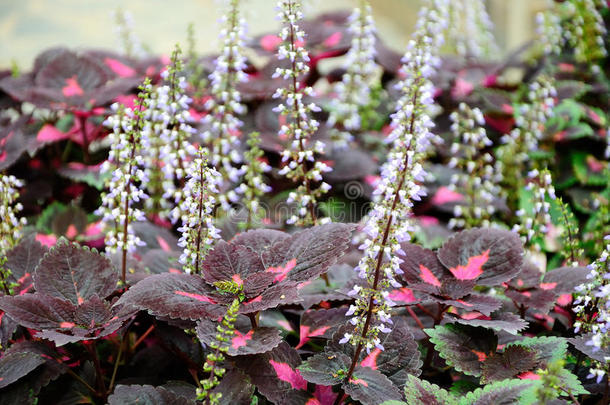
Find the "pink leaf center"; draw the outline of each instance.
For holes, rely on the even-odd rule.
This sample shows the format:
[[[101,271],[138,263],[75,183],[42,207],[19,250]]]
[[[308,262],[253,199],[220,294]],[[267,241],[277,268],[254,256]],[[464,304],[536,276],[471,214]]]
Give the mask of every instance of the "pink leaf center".
[[[273,360],[268,360],[280,380],[289,383],[293,389],[307,390],[307,382],[300,374],[298,370],[293,370],[287,363],[277,362]]]
[[[341,40],[342,38],[342,33],[338,31],[332,34],[324,40],[323,45],[328,48],[336,46]]]
[[[266,272],[272,273],[276,273],[278,275],[274,278],[273,282],[279,282],[284,280],[289,272],[296,266],[296,259],[291,259],[291,260],[287,262],[284,266],[272,267],[266,269]]]
[[[216,302],[210,298],[199,294],[191,293],[183,291],[175,290],[175,294],[187,297],[201,302],[205,302],[213,304],[216,304]]]
[[[246,346],[248,340],[252,340],[252,335],[253,337],[254,330],[250,330],[245,334],[240,333],[239,331],[235,330],[235,337],[232,338],[232,348],[237,349],[242,346]]]
[[[72,77],[65,79],[66,85],[66,86],[62,88],[62,92],[66,97],[70,97],[84,94],[84,92],[77,80],[76,75]]]
[[[442,186],[437,191],[432,199],[432,204],[437,206],[442,205],[448,203],[462,201],[464,198],[462,194],[453,191],[446,187]]]
[[[373,370],[377,370],[377,361],[378,357],[381,352],[380,348],[375,348],[374,350],[369,353],[361,363],[362,366],[372,368]]]
[[[260,43],[261,47],[265,50],[271,52],[276,51],[279,45],[282,41],[278,36],[272,35],[266,35],[261,38]]]
[[[393,301],[398,301],[406,303],[411,303],[415,301],[416,301],[413,293],[410,289],[405,287],[401,287],[401,288],[394,290],[389,293],[389,298]]]
[[[112,58],[105,58],[104,61],[107,66],[115,73],[120,77],[125,78],[135,76],[136,72],[133,68],[129,67],[117,60]]]
[[[470,257],[466,265],[458,265],[457,267],[449,269],[452,274],[459,280],[471,280],[475,279],[480,276],[483,272],[482,266],[489,260],[489,249],[484,251],[481,255]]]
[[[312,337],[322,336],[329,328],[329,326],[325,326],[314,330],[310,332],[310,327],[306,325],[300,325],[300,339],[299,344],[294,348],[298,349],[310,340],[311,336]]]
[[[422,264],[420,264],[420,276],[423,281],[434,286],[439,287],[441,286],[441,284],[437,277],[432,273],[432,271]]]

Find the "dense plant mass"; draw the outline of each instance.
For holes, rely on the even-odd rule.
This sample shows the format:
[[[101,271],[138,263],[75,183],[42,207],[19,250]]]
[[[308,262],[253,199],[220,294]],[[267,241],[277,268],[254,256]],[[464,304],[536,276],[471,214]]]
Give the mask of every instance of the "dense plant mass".
[[[30,70],[0,71],[0,404],[258,404],[317,405],[518,404],[610,404],[610,61],[608,57],[608,2],[600,0],[555,1],[537,19],[537,39],[502,59],[483,0],[425,0],[404,56],[388,48],[376,32],[373,1],[357,0],[357,9],[307,17],[299,0],[280,0],[277,5],[279,31],[247,38],[246,2],[228,0],[223,18],[218,56],[201,56],[196,50],[196,26],[190,25],[184,54],[178,45],[168,58],[148,54],[132,28],[129,14],[117,12],[117,33],[123,52],[53,48],[40,53]]]

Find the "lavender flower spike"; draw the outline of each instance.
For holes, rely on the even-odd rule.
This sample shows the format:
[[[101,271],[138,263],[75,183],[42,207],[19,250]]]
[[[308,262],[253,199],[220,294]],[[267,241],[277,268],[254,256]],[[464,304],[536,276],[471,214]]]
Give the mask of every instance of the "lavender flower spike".
[[[573,309],[577,315],[578,319],[574,324],[575,332],[582,332],[591,334],[586,344],[593,347],[593,351],[606,350],[610,347],[610,235],[606,235],[603,239],[607,242],[605,248],[598,259],[588,266],[589,270],[588,281],[575,288],[578,294],[575,300]],[[593,361],[588,378],[596,377],[599,384],[604,375],[610,373],[610,357],[604,357],[605,362]]]
[[[15,203],[19,197],[19,193],[17,189],[23,186],[23,182],[11,175],[0,174],[0,258],[18,241],[21,236],[21,229],[27,222],[26,218],[17,218],[17,214],[24,208],[20,203]]]
[[[106,235],[106,246],[109,252],[122,251],[122,282],[125,283],[125,277],[127,253],[135,251],[136,247],[145,244],[133,231],[131,224],[135,221],[145,221],[145,214],[134,205],[147,197],[141,186],[147,183],[146,173],[142,169],[144,162],[141,152],[144,121],[144,112],[147,107],[152,89],[149,79],[146,79],[136,100],[136,106],[133,110],[116,104],[111,107],[115,113],[104,122],[114,131],[110,134],[111,145],[108,160],[104,162],[101,168],[101,173],[113,173],[106,185],[108,192],[102,194],[102,205],[95,213],[102,216],[102,223],[109,229]]]
[[[346,71],[341,80],[335,87],[337,98],[333,99],[332,108],[327,123],[330,127],[337,123],[342,124],[343,128],[348,131],[360,130],[361,126],[360,112],[362,107],[370,103],[370,92],[371,86],[379,74],[379,69],[374,60],[375,54],[376,30],[369,1],[361,0],[360,7],[355,9],[349,18],[350,31],[353,36],[350,49],[347,54],[344,66]],[[343,147],[351,140],[350,132],[337,131],[334,147]]]
[[[224,26],[220,34],[220,39],[223,45],[221,52],[215,61],[215,71],[209,76],[212,96],[205,105],[208,114],[202,121],[206,129],[202,134],[202,141],[209,146],[210,154],[210,161],[221,173],[223,183],[220,190],[224,190],[219,196],[219,200],[225,210],[229,210],[231,202],[237,202],[238,196],[229,184],[236,182],[243,173],[239,164],[242,160],[239,150],[240,141],[238,135],[243,122],[237,117],[246,113],[246,108],[241,102],[241,96],[236,86],[248,78],[244,71],[246,67],[246,59],[243,54],[246,28],[245,19],[240,17],[239,8],[239,0],[230,0],[228,11],[221,21]]]
[[[183,252],[179,260],[187,273],[198,273],[202,262],[207,252],[211,247],[215,239],[220,238],[220,231],[215,227],[213,214],[216,203],[215,195],[219,192],[218,187],[221,181],[221,174],[213,168],[208,166],[205,149],[201,148],[197,157],[187,166],[187,181],[184,187],[184,198],[180,205],[171,212],[174,218],[180,217],[182,225],[178,230],[182,233],[178,245],[183,248]]]
[[[180,59],[180,49],[177,45],[172,54],[171,63],[162,74],[165,83],[160,85],[152,92],[148,107],[145,113],[145,121],[142,140],[145,174],[149,180],[147,187],[150,197],[145,203],[145,207],[148,213],[152,212],[165,218],[169,216],[169,212],[176,202],[181,201],[183,196],[181,187],[176,187],[176,183],[184,182],[186,164],[197,153],[196,148],[188,141],[195,130],[190,124],[192,120],[189,111],[191,100],[184,92],[187,84],[185,77],[180,75],[182,68],[182,63]]]
[[[291,140],[290,148],[283,151],[282,160],[286,165],[278,172],[297,184],[297,189],[289,194],[287,202],[296,204],[296,212],[287,219],[288,224],[308,225],[317,223],[315,209],[318,199],[330,189],[330,185],[322,181],[322,174],[332,169],[319,160],[315,159],[315,155],[323,154],[325,146],[321,141],[311,142],[310,138],[318,129],[320,123],[311,117],[311,113],[320,111],[319,107],[312,102],[307,102],[305,98],[313,95],[313,88],[301,86],[298,79],[309,72],[309,55],[303,45],[305,33],[300,29],[297,23],[303,18],[300,1],[296,0],[279,0],[277,7],[283,26],[279,35],[283,42],[278,49],[278,59],[287,61],[289,68],[277,68],[274,77],[281,77],[287,82],[286,86],[278,89],[272,97],[284,99],[274,111],[286,116],[288,122],[279,129],[279,137],[286,137]]]
[[[399,267],[401,261],[397,255],[401,248],[400,244],[411,239],[411,233],[414,229],[410,219],[413,202],[421,199],[425,193],[419,183],[424,179],[425,173],[422,166],[422,161],[431,143],[432,134],[430,130],[434,125],[428,114],[429,108],[433,101],[433,86],[429,79],[437,66],[436,49],[435,45],[442,41],[441,34],[444,27],[442,20],[436,10],[425,8],[421,14],[427,20],[420,23],[414,37],[410,42],[404,60],[403,70],[406,77],[400,84],[403,95],[398,103],[398,110],[392,116],[392,131],[390,135],[392,146],[388,161],[382,168],[381,179],[374,192],[375,202],[364,229],[368,237],[361,246],[365,253],[355,270],[369,286],[351,292],[356,298],[355,308],[350,309],[351,322],[355,327],[354,332],[345,336],[343,341],[357,345],[357,351],[377,347],[381,349],[379,333],[388,333],[391,329],[390,308],[393,303],[388,299],[389,288],[400,286],[394,277],[402,272]],[[436,5],[445,6],[446,2],[435,2]]]

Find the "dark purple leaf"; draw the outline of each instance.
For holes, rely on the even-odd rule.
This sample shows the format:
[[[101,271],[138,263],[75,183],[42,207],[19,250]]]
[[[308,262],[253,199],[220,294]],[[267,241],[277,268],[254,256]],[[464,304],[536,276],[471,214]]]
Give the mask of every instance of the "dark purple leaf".
[[[534,384],[532,381],[514,379],[501,381],[487,385],[472,392],[467,393],[462,402],[471,405],[487,405],[491,404],[498,405],[512,405],[520,402],[521,395]]]
[[[504,331],[512,334],[516,334],[527,327],[528,322],[524,320],[515,314],[506,312],[495,314],[489,319],[455,319],[454,322],[466,325],[475,326],[479,326],[492,329],[498,331]]]
[[[287,273],[287,279],[296,282],[304,282],[319,276],[327,271],[330,266],[337,262],[340,257],[344,255],[350,245],[352,232],[355,225],[336,223],[331,223],[314,227],[298,232],[283,240],[273,245],[266,259],[267,271],[271,267],[286,266],[291,260],[296,259],[296,266]]]
[[[250,405],[254,394],[255,387],[250,383],[249,378],[238,369],[232,369],[225,374],[222,378],[219,385],[212,390],[213,393],[222,393],[222,396],[219,401],[219,405]]]
[[[455,403],[455,398],[447,391],[434,384],[432,384],[425,380],[422,380],[412,375],[408,375],[404,387],[405,398],[407,404],[445,405],[449,405]]]
[[[540,285],[541,289],[550,289],[559,294],[570,294],[574,292],[575,287],[586,282],[589,271],[586,267],[563,267],[552,270],[546,272]]]
[[[512,345],[516,345],[531,349],[536,353],[537,359],[543,365],[565,358],[567,351],[567,340],[563,338],[551,336],[543,336],[539,337],[532,337],[524,338],[521,340],[512,342],[507,345],[505,350]]]
[[[305,311],[301,317],[301,322],[299,330],[299,342],[296,348],[298,349],[305,345],[311,338],[323,338],[327,339],[331,338],[334,333],[339,326],[344,324],[346,320],[345,314],[348,308],[340,307],[336,308]]]
[[[536,353],[533,349],[514,345],[516,346],[509,346],[501,353],[495,353],[486,359],[482,366],[482,375],[481,382],[485,384],[491,382],[512,378],[524,372],[532,370],[538,365]]]
[[[39,330],[58,328],[63,324],[71,327],[75,309],[75,305],[59,298],[46,296],[37,294],[26,294],[19,296],[8,296],[0,297],[0,308],[5,311],[7,315],[23,326]]]
[[[445,279],[451,279],[451,274],[446,270],[438,259],[436,253],[429,249],[426,249],[414,244],[404,242],[401,246],[405,254],[398,254],[403,261],[399,266],[404,273],[402,276],[410,287],[414,286],[419,290],[431,293],[438,293],[442,284]]]
[[[353,270],[353,266],[346,264],[336,264],[331,266],[326,274],[330,285],[327,285],[325,280],[321,278],[311,280],[309,283],[303,283],[299,285],[298,293],[300,298],[302,299],[301,306],[306,310],[315,305],[323,301],[346,301],[352,298],[345,293],[351,288],[346,288],[349,282],[355,278],[356,274]]]
[[[133,227],[134,233],[147,245],[140,247],[138,251],[144,253],[149,250],[154,249],[161,249],[169,252],[176,248],[178,240],[169,230],[153,224],[149,222],[138,221],[133,223]]]
[[[5,387],[25,376],[41,365],[45,363],[45,359],[38,354],[27,352],[12,352],[7,354],[5,353],[0,359],[0,389]]]
[[[24,116],[12,124],[7,127],[0,127],[0,170],[5,170],[14,164],[28,148],[28,140],[24,133],[24,127],[30,117]]]
[[[381,343],[384,348],[383,352],[377,348],[363,356],[360,362],[360,366],[365,367],[369,367],[380,372],[385,375],[398,387],[402,387],[408,374],[418,376],[421,372],[421,368],[423,363],[421,359],[418,345],[408,327],[407,321],[403,318],[395,317],[393,330],[381,339]]]
[[[427,329],[423,330],[430,336],[430,341],[432,342],[442,358],[446,360],[447,364],[468,375],[476,376],[480,376],[482,371],[482,364],[491,354],[495,353],[497,345],[497,336],[489,329],[456,324],[446,324],[441,326],[437,326],[433,329]]]
[[[278,345],[282,340],[279,330],[271,328],[260,327],[255,329],[243,330],[235,329],[234,334],[227,343],[227,352],[230,356],[247,355],[262,353],[268,352]],[[210,320],[202,320],[198,322],[196,330],[197,336],[202,343],[209,345],[216,340],[218,323]]]
[[[115,389],[113,394],[108,399],[109,405],[169,405],[186,405],[195,404],[194,398],[189,400],[170,391],[162,387],[156,387],[149,385],[118,385]]]
[[[554,306],[556,300],[559,294],[552,290],[546,290],[537,288],[523,291],[509,290],[505,291],[505,295],[516,303],[525,307],[528,308],[534,309],[544,314],[548,313],[550,309]]]
[[[252,250],[249,246],[243,246],[236,244],[240,241],[230,243],[219,241],[211,252],[207,256],[202,266],[202,270],[203,276],[208,283],[213,284],[222,281],[232,281],[241,286],[246,297],[254,297],[259,295],[264,292],[267,287],[272,284],[275,277],[274,274],[264,272],[265,268],[260,256],[260,253]],[[239,240],[246,242],[252,239],[256,239],[256,234],[259,231],[250,231]]]
[[[259,312],[270,308],[274,308],[280,305],[290,304],[299,302],[298,292],[297,288],[298,284],[293,282],[285,281],[284,282],[270,286],[261,294],[242,303],[239,309],[239,313],[243,314],[247,314],[255,312]]]
[[[18,325],[13,319],[8,316],[2,311],[0,311],[0,343],[1,347],[7,347],[9,341],[12,337],[18,326]]]
[[[438,252],[438,258],[458,280],[475,280],[478,285],[493,286],[512,279],[520,272],[523,261],[523,249],[521,241],[516,233],[504,230],[494,229],[475,228],[458,233],[449,239]]]
[[[237,357],[235,361],[238,367],[242,369],[250,378],[253,384],[258,388],[259,392],[267,398],[271,402],[280,404],[287,403],[289,398],[296,391],[307,391],[307,382],[301,375],[297,367],[301,364],[301,359],[296,350],[290,347],[286,342],[283,342],[271,351],[263,354]]]
[[[40,356],[45,360],[44,364],[37,368],[28,375],[29,385],[33,393],[37,394],[42,388],[46,386],[52,381],[58,378],[67,371],[68,367],[59,360],[60,354],[53,348],[41,341],[21,341],[13,344],[10,348],[6,350],[5,354],[14,353],[32,353]]]
[[[351,358],[346,354],[339,352],[329,352],[326,351],[316,354],[300,365],[298,369],[303,378],[308,381],[319,385],[330,386],[342,383],[346,376],[351,364]]]
[[[592,339],[592,334],[587,334],[568,339],[569,343],[570,343],[578,350],[589,357],[602,363],[603,363],[607,360],[604,359],[610,357],[610,347],[606,347],[605,349],[597,349],[592,345],[586,343]]]
[[[64,239],[60,239],[55,247],[45,254],[34,273],[34,284],[37,292],[70,301],[75,305],[79,305],[95,295],[104,298],[111,294],[116,288],[118,276],[110,261],[96,251],[71,243]]]
[[[24,237],[17,246],[13,247],[6,255],[7,259],[5,266],[11,273],[10,279],[18,285],[14,290],[14,294],[22,294],[34,291],[33,281],[32,276],[36,267],[48,249],[40,244],[35,238],[35,234],[32,233]]]
[[[377,170],[377,163],[372,159],[371,155],[359,149],[347,149],[343,150],[335,150],[328,158],[332,163],[333,170],[325,176],[326,180],[332,182],[346,182],[352,180],[364,179],[366,176],[376,174]],[[364,189],[361,184],[356,190],[346,190],[346,197],[353,199],[364,197]]]
[[[456,300],[442,300],[438,299],[437,302],[438,302],[453,306],[470,311],[476,311],[488,316],[493,312],[501,308],[502,302],[496,298],[486,295],[470,294],[462,299]]]
[[[29,278],[44,255],[48,250],[48,248],[40,244],[35,237],[36,235],[32,233],[24,237],[17,245],[6,253],[7,260],[5,264],[6,268],[10,270],[15,280],[25,276]]]
[[[394,317],[394,326],[391,332],[384,335],[380,335],[380,342],[384,349],[383,351],[378,348],[374,348],[369,352],[364,351],[360,354],[359,365],[363,367],[367,367],[379,371],[385,375],[397,386],[401,386],[409,374],[416,375],[420,375],[422,363],[418,346],[409,328],[407,321],[401,317]],[[330,352],[342,352],[350,358],[353,358],[355,348],[352,345],[339,343],[346,332],[353,333],[353,326],[348,323],[340,327],[333,336],[332,341],[327,344],[326,350]]]
[[[344,391],[353,399],[359,401],[364,405],[376,405],[389,400],[397,400],[402,399],[401,391],[385,376],[378,371],[367,367],[357,366],[351,379],[343,384]]]
[[[215,289],[206,283],[200,276],[185,274],[161,274],[148,277],[131,287],[116,303],[134,307],[140,310],[146,310],[153,315],[195,321],[206,318],[216,319],[227,311],[218,303],[219,297]]]
[[[511,287],[517,290],[526,290],[531,288],[535,288],[539,286],[542,273],[536,264],[535,264],[530,261],[525,261],[522,267],[522,271],[514,278],[507,283]]]
[[[170,272],[173,273],[177,273],[182,272],[178,269],[182,266],[178,262],[179,254],[176,252],[171,252],[161,249],[151,249],[144,254],[141,261],[142,265],[153,274],[161,274]]]

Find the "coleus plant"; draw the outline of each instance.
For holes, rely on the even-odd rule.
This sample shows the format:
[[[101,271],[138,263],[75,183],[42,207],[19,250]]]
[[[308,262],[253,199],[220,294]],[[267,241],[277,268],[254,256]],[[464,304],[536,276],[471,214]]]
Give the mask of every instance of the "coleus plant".
[[[19,324],[38,331],[35,336],[53,341],[58,346],[73,342],[102,338],[116,331],[134,314],[134,310],[112,305],[112,295],[115,291],[118,280],[118,275],[109,260],[96,252],[71,243],[64,239],[60,240],[55,246],[43,255],[44,248],[32,238],[27,238],[14,249],[10,256],[16,260],[25,256],[28,260],[19,264],[17,269],[21,275],[20,279],[25,280],[31,277],[31,284],[22,288],[17,295],[0,297],[0,308]],[[30,276],[28,270],[19,267],[33,265],[33,272]]]
[[[291,233],[279,217],[264,217],[265,228],[239,234],[213,217],[216,202],[201,190],[214,194],[215,165],[192,153],[185,160],[199,184],[177,200],[194,219],[181,229],[159,220],[145,203],[132,202],[157,224],[130,220],[133,231],[143,242],[121,256],[100,254],[58,238],[63,234],[70,240],[102,248],[104,235],[93,212],[105,179],[98,171],[109,137],[92,147],[94,165],[82,164],[85,157],[53,143],[69,139],[78,143],[80,116],[86,116],[87,139],[103,138],[102,121],[112,100],[133,106],[133,87],[120,91],[114,99],[81,105],[76,85],[60,75],[54,95],[31,115],[19,109],[19,96],[0,91],[0,168],[24,180],[18,202],[33,226],[14,232],[1,256],[5,289],[0,292],[0,403],[147,403],[300,404],[464,404],[608,401],[603,399],[608,349],[598,334],[573,337],[572,294],[578,285],[591,285],[584,290],[603,295],[603,285],[586,278],[588,269],[571,266],[600,255],[607,213],[606,191],[607,102],[603,67],[584,72],[553,44],[547,55],[557,72],[540,63],[524,65],[512,55],[500,65],[438,57],[442,31],[456,32],[446,12],[453,2],[434,0],[420,20],[415,46],[410,46],[399,75],[400,57],[373,35],[369,7],[361,7],[360,34],[366,33],[366,69],[380,70],[379,87],[370,91],[371,102],[360,113],[362,130],[342,151],[333,151],[324,162],[334,169],[322,178],[334,187],[315,207],[334,219],[375,217],[388,226],[392,243],[365,244],[367,257],[381,258],[382,288],[364,299],[347,293],[365,285],[353,270],[363,255],[350,247],[353,225],[331,224]],[[427,141],[449,132],[448,118],[460,101],[483,114],[476,117],[488,134],[484,149],[497,161],[498,139],[516,124],[521,128],[542,129],[513,106],[516,99],[536,109],[524,94],[541,68],[555,83],[558,106],[526,158],[549,165],[550,181],[576,214],[562,222],[563,211],[551,203],[549,229],[536,231],[542,252],[525,252],[517,235],[501,229],[473,229],[451,236],[442,202],[461,202],[460,189],[447,193],[452,172],[441,164],[429,167],[426,157],[433,149]],[[241,95],[243,134],[261,131],[261,151],[252,144],[243,161],[247,188],[230,202],[247,204],[252,209],[285,201],[292,182],[280,178],[280,152],[291,145],[276,135],[287,119],[272,111],[279,104],[269,99],[284,81],[269,78],[277,68],[286,69],[289,64],[274,59],[283,38],[273,35],[257,37],[252,47],[270,61],[246,60],[239,56],[239,74],[248,75],[248,82],[230,81]],[[333,95],[320,93],[343,76],[342,68],[326,73],[318,61],[345,53],[362,38],[344,11],[298,22],[306,35],[292,45],[309,53],[297,91],[313,85],[316,90],[307,98],[323,108],[310,116],[321,124],[310,141],[331,141],[327,120]],[[64,70],[105,71],[113,81],[151,76],[152,91],[164,92],[158,70],[168,63],[98,51],[68,52],[81,65]],[[368,210],[380,165],[388,158],[387,136],[399,141],[389,160],[400,163],[410,136],[424,143],[405,162],[410,195],[404,197],[391,170],[382,170],[385,200],[396,192],[405,204],[398,214],[379,201]],[[203,129],[196,124],[209,94],[222,95],[189,78],[173,83],[184,91],[181,107],[194,136]],[[352,309],[372,296],[371,318],[378,333],[359,348],[344,342],[362,317]],[[195,267],[181,266],[179,249],[205,231],[211,236],[195,254]],[[185,76],[213,71],[212,57],[199,58],[189,50],[189,68],[173,70]],[[507,228],[522,220],[512,207],[498,207],[493,220],[510,219],[495,226]],[[36,76],[56,56],[54,51],[43,53],[27,77]],[[502,76],[507,67],[522,69],[524,86],[518,86]],[[435,144],[436,162],[446,163],[453,157],[448,147]],[[532,202],[527,193],[506,188],[498,191],[518,198],[519,205]],[[192,186],[171,175],[162,192]],[[604,313],[587,304],[586,315],[603,326]],[[558,245],[554,234],[560,226],[570,235],[570,244]],[[331,215],[339,200],[350,203],[340,214],[362,211],[352,216]],[[242,44],[228,40],[225,52],[241,55]],[[388,100],[400,100],[399,112],[389,128],[389,111],[395,109]],[[142,119],[149,125],[159,109],[148,105]],[[485,23],[480,1],[471,2],[482,14],[463,16]],[[590,2],[570,0],[582,15]],[[161,74],[166,84],[177,77],[171,69]],[[117,274],[125,268],[126,283],[117,287]],[[159,158],[155,164],[167,171],[173,163]],[[370,240],[384,236],[367,225]],[[374,249],[394,249],[391,254],[374,256]],[[89,89],[77,74],[76,82],[89,96]],[[440,105],[444,112],[435,117],[432,103]],[[421,174],[423,169],[438,176],[434,181]],[[414,103],[418,125],[411,124]],[[246,221],[246,228],[259,226],[257,221]],[[165,116],[156,117],[166,131]],[[237,18],[226,20],[235,29]]]

